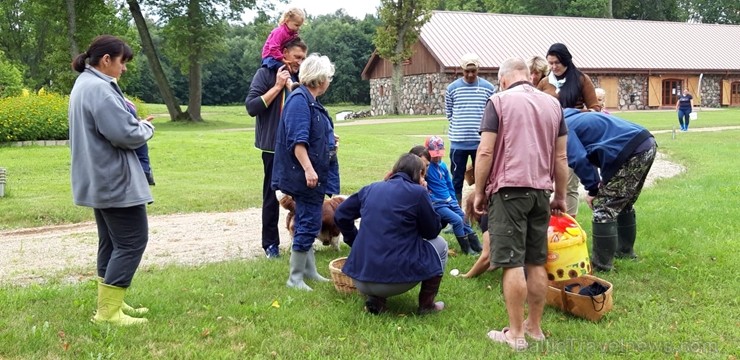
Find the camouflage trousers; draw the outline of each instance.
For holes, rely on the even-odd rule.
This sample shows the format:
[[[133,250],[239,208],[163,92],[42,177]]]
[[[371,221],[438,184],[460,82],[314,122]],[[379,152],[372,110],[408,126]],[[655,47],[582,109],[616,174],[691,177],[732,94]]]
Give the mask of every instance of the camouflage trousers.
[[[616,220],[618,214],[626,210],[630,212],[643,187],[646,178],[655,158],[657,145],[653,145],[650,149],[639,154],[635,155],[628,159],[611,179],[606,183],[602,185],[593,201],[593,221],[597,223],[604,223]]]

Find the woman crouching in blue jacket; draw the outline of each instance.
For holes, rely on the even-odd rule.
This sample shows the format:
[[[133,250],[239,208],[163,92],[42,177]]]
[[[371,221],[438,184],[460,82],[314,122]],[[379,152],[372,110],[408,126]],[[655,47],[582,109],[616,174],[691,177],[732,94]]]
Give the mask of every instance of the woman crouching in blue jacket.
[[[335,211],[335,222],[342,232],[344,240],[352,249],[342,271],[353,279],[358,290],[367,296],[366,308],[370,313],[377,314],[385,310],[386,298],[407,292],[421,282],[418,310],[420,314],[440,311],[445,307],[443,302],[435,302],[446,264],[448,247],[445,240],[438,236],[441,229],[440,218],[434,210],[427,189],[422,185],[424,165],[421,158],[413,154],[403,154],[396,163],[388,180],[370,184],[348,198]],[[359,230],[354,226],[357,218],[363,219]]]

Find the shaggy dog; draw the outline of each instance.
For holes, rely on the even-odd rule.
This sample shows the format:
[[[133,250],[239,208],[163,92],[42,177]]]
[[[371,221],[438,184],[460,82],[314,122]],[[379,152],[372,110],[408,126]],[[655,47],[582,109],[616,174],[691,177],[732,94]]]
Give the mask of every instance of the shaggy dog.
[[[337,208],[346,198],[339,196],[335,196],[324,200],[322,211],[322,224],[321,229],[318,235],[318,239],[326,246],[332,246],[336,251],[340,251],[340,244],[339,239],[340,231],[334,221],[334,214]],[[284,208],[289,211],[286,217],[286,227],[289,232],[291,237],[291,242],[294,235],[294,222],[295,202],[291,196],[283,193],[276,193],[279,200],[280,205]]]

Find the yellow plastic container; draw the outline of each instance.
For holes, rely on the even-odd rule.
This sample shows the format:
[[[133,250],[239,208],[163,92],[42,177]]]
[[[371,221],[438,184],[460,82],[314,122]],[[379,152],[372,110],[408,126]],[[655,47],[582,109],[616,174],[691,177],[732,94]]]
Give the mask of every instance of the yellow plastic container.
[[[561,217],[551,216],[550,227],[548,230],[548,254],[545,266],[550,281],[561,281],[576,278],[584,275],[591,274],[591,265],[586,242],[587,238],[586,234],[578,223],[573,218],[566,214]]]

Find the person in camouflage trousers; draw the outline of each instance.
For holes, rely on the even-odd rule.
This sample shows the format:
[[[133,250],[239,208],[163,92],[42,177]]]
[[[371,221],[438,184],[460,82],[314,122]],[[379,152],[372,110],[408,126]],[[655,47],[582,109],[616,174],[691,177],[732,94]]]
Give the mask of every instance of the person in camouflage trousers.
[[[588,192],[586,199],[589,206],[593,209],[592,238],[593,243],[591,260],[594,269],[598,271],[611,271],[613,267],[613,258],[635,258],[634,245],[636,238],[636,218],[634,205],[641,191],[648,173],[655,159],[657,144],[651,133],[643,127],[608,114],[593,112],[582,112],[572,109],[564,109],[564,115],[568,130],[568,162]]]

